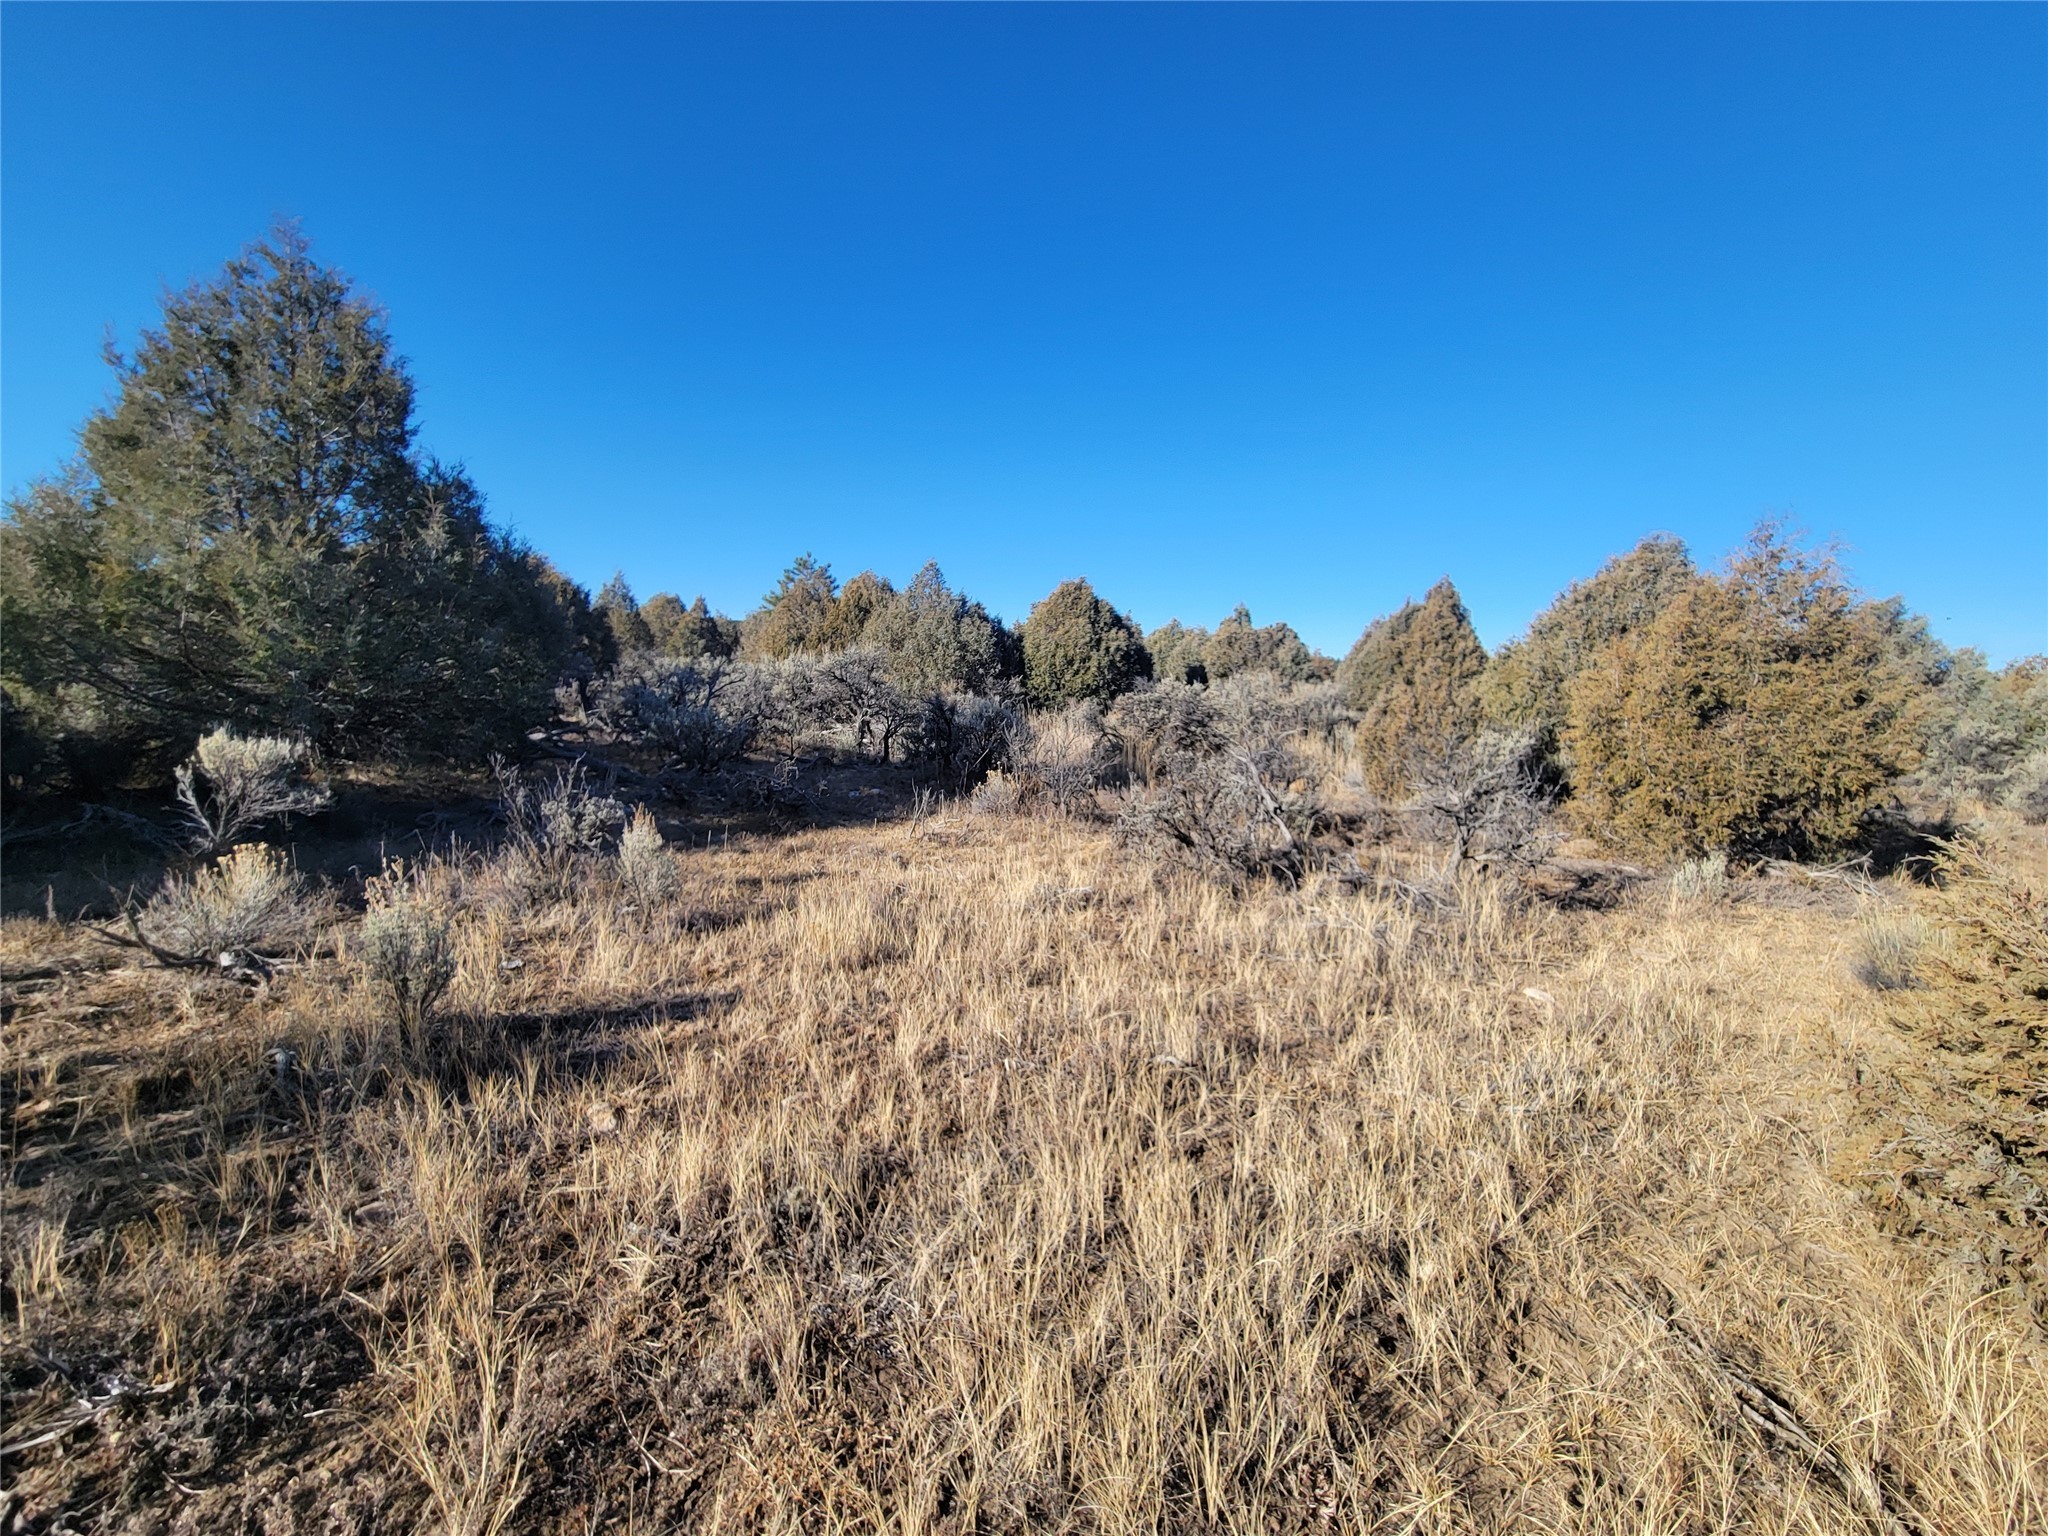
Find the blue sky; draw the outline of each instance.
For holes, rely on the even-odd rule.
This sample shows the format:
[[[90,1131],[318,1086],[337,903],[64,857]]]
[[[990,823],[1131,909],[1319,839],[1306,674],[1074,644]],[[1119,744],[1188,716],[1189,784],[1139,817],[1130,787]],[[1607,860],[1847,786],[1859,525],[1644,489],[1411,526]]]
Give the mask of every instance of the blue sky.
[[[2040,6],[1144,7],[57,6],[10,3],[0,13],[0,473],[11,488],[57,465],[109,382],[97,350],[152,320],[162,288],[204,276],[281,215],[382,302],[419,384],[423,444],[470,467],[499,518],[593,586],[621,566],[642,595],[669,588],[742,613],[796,552],[905,579],[927,558],[1007,616],[1079,573],[1143,622],[1214,622],[1241,600],[1339,654],[1368,619],[1451,574],[1489,645],[1508,638],[1564,584],[1649,531],[1672,531],[1715,559],[1767,512],[1843,538],[1860,582],[1926,612],[1943,638],[2006,658],[2048,647],[2048,9]]]

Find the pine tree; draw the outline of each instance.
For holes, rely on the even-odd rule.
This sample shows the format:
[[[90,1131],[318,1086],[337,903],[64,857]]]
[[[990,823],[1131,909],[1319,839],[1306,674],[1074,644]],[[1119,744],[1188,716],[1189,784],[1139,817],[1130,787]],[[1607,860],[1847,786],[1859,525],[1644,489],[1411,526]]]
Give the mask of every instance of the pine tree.
[[[0,533],[0,590],[9,616],[0,663],[8,689],[63,742],[77,776],[106,778],[134,759],[177,753],[211,726],[307,736],[332,753],[465,754],[507,739],[544,714],[575,637],[543,564],[488,525],[481,497],[462,472],[426,461],[413,448],[413,388],[377,310],[317,262],[297,231],[283,227],[230,262],[219,278],[165,297],[162,327],[145,331],[132,358],[110,353],[118,395],[83,425],[77,460],[11,500]]]

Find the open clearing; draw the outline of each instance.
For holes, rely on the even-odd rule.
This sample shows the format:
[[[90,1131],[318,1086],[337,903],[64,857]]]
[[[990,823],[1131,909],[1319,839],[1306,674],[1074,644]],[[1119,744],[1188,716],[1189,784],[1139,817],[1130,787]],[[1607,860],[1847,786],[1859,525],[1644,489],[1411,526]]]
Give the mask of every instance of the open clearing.
[[[645,911],[603,879],[539,900],[482,857],[431,866],[422,878],[457,916],[461,968],[432,1051],[406,1060],[351,960],[354,921],[262,986],[139,966],[75,927],[16,917],[3,930],[9,1033],[6,1346],[8,1514],[28,1531],[1741,1531],[2022,1532],[2048,1528],[2048,1395],[2035,1164],[1982,1155],[1918,1043],[1853,972],[1873,903],[1909,910],[1920,893],[1757,886],[1746,900],[1680,900],[1648,880],[1602,910],[1558,910],[1480,879],[1423,891],[1387,882],[1230,894],[1134,860],[1093,826],[943,813],[933,819],[752,837],[677,854],[681,894]]]

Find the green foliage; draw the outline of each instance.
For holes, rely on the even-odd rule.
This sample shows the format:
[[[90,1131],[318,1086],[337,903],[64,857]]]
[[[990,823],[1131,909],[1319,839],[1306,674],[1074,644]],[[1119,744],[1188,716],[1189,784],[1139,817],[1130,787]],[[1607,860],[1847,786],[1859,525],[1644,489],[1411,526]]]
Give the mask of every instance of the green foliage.
[[[1586,831],[1653,854],[1812,857],[1849,849],[1900,776],[1913,766],[1925,725],[1926,689],[1901,657],[1896,606],[1859,600],[1829,556],[1800,549],[1775,524],[1764,524],[1720,578],[1696,581],[1647,627],[1615,642],[1570,684],[1564,745],[1574,769],[1573,813]]]
[[[786,568],[775,589],[763,597],[763,606],[742,622],[742,656],[748,660],[777,660],[799,653],[817,653],[827,649],[825,636],[834,613],[838,589],[829,566],[818,563],[807,552]]]
[[[1486,665],[1486,655],[1454,586],[1447,577],[1432,587],[1421,604],[1411,602],[1368,627],[1338,670],[1338,680],[1346,705],[1360,715],[1356,743],[1366,784],[1374,793],[1391,798],[1406,792],[1413,766],[1423,758],[1440,757],[1473,736],[1481,719],[1474,688]]]
[[[1291,626],[1281,622],[1259,628],[1253,624],[1249,609],[1241,603],[1204,643],[1202,654],[1204,667],[1210,682],[1220,682],[1237,673],[1270,672],[1286,682],[1306,682],[1315,674],[1312,655]]]
[[[826,651],[842,650],[863,643],[878,615],[891,606],[897,596],[892,584],[872,571],[864,571],[847,582],[838,594],[820,628],[818,638],[819,649]]]
[[[1021,630],[1026,695],[1035,708],[1054,709],[1082,699],[1109,702],[1152,673],[1151,659],[1135,623],[1097,596],[1085,578],[1064,582],[1032,608]]]
[[[137,755],[162,757],[214,723],[308,739],[335,754],[465,755],[512,736],[546,713],[575,636],[542,565],[487,524],[480,495],[462,472],[421,460],[412,446],[412,386],[377,313],[286,228],[241,253],[217,279],[166,297],[162,328],[144,332],[133,358],[114,357],[118,395],[83,425],[78,459],[11,499],[0,532],[0,594],[8,611],[0,674],[37,726],[51,733],[80,781],[127,769]]]
[[[1306,682],[1318,677],[1316,659],[1292,628],[1283,622],[1262,627],[1254,626],[1248,607],[1241,604],[1212,632],[1183,625],[1173,619],[1146,638],[1153,660],[1155,677],[1166,682],[1215,683],[1239,673],[1270,672],[1287,682]]]
[[[1492,658],[1478,683],[1477,698],[1489,721],[1504,727],[1534,731],[1542,754],[1551,758],[1565,720],[1569,685],[1615,641],[1645,628],[1700,577],[1681,540],[1661,535],[1645,539],[1626,554],[1610,559],[1594,576],[1574,583],[1533,621],[1523,636],[1507,644]]]
[[[594,606],[609,627],[618,653],[622,655],[644,652],[655,648],[655,637],[622,571],[615,573],[598,592]]]
[[[1966,796],[2014,807],[2033,820],[2048,819],[2048,658],[2037,656],[2018,659],[1995,673],[1978,650],[1942,652],[1942,666],[1932,696],[1928,756],[1915,778],[1922,791],[1948,800]]]
[[[877,609],[865,635],[888,655],[891,675],[900,687],[920,697],[944,693],[987,693],[1009,672],[1008,649],[1000,626],[981,605],[950,589],[936,563],[927,563],[908,587]]]
[[[1172,619],[1149,634],[1145,643],[1153,659],[1154,677],[1162,683],[1200,684],[1208,682],[1207,666],[1203,658],[1203,649],[1209,638],[1207,631],[1182,625],[1178,619]]]

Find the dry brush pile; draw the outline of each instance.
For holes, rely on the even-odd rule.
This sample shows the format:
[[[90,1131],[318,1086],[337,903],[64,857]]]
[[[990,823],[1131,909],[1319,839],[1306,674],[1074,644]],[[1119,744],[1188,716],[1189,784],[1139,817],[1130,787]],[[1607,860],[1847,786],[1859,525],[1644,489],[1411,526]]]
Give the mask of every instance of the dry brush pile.
[[[1234,892],[1130,858],[1104,829],[948,813],[910,827],[841,829],[692,853],[585,851],[579,879],[538,883],[506,859],[460,858],[387,875],[379,910],[440,914],[446,934],[370,936],[388,970],[416,948],[453,975],[402,1034],[353,921],[261,985],[111,963],[73,930],[16,919],[3,930],[11,1009],[5,1374],[10,1505],[35,1528],[170,1530],[2028,1531],[2048,1520],[2048,1364],[2026,1312],[1969,1267],[1881,1232],[1864,1189],[1830,1167],[1855,1125],[1855,1063],[1884,1026],[1848,966],[1853,920],[1698,897],[1564,916],[1473,877],[1422,903],[1405,886],[1324,878]]]

